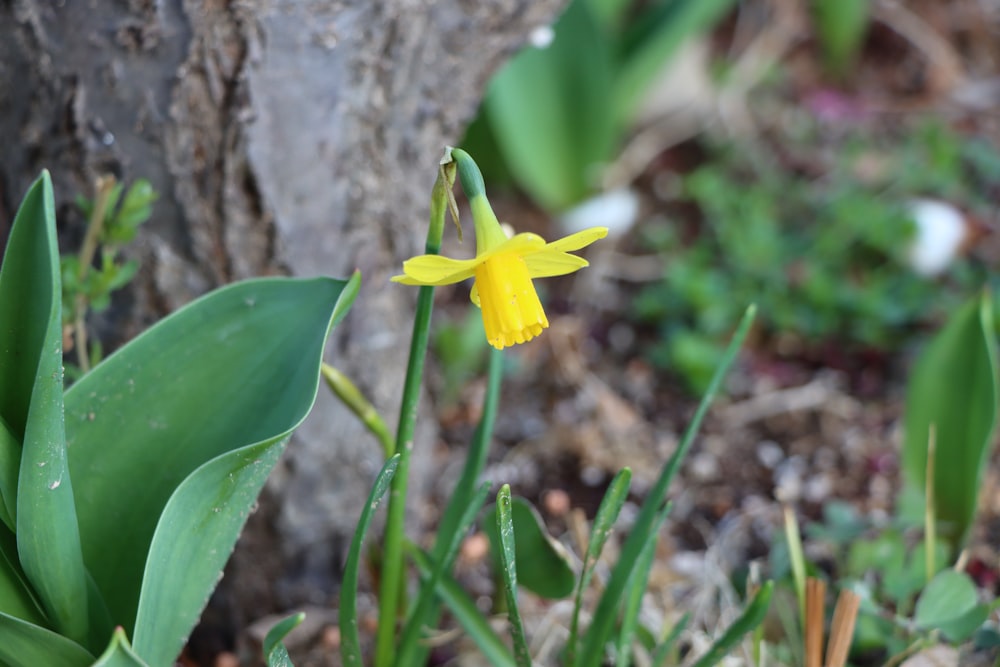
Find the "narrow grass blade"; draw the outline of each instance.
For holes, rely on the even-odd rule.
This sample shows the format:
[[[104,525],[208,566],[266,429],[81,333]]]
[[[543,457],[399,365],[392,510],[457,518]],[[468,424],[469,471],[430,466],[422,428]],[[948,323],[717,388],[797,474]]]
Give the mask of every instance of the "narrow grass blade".
[[[584,641],[580,664],[584,667],[598,667],[604,659],[604,649],[613,628],[618,607],[636,562],[655,525],[656,519],[662,507],[669,487],[691,445],[705,415],[721,386],[723,379],[737,356],[740,346],[748,333],[756,312],[755,306],[750,306],[746,311],[701,402],[676,451],[662,470],[660,476],[644,502],[631,532],[623,546],[620,558],[613,569],[604,593],[601,598]]]
[[[341,634],[341,655],[343,664],[347,667],[363,665],[362,661],[357,616],[357,590],[363,543],[368,531],[374,513],[389,487],[393,476],[396,471],[400,456],[396,454],[387,461],[376,478],[366,504],[363,509],[353,536],[343,576],[340,597],[339,623]]]
[[[420,663],[414,659],[420,655],[418,641],[430,621],[437,619],[432,616],[438,585],[446,573],[450,571],[457,555],[463,536],[475,520],[487,497],[490,486],[490,482],[484,482],[471,500],[459,522],[458,530],[454,532],[452,539],[443,558],[435,562],[429,577],[423,581],[415,605],[410,613],[399,642],[395,650],[395,659],[393,664],[397,667],[419,667]]]
[[[608,487],[595,516],[581,573],[578,581],[569,636],[567,641],[566,664],[570,666],[575,665],[577,652],[579,621],[583,595],[590,583],[597,562],[628,495],[631,477],[631,469],[625,468],[617,473]]]
[[[691,613],[689,612],[684,614],[678,622],[673,626],[668,634],[656,648],[653,653],[652,660],[653,667],[666,667],[681,634],[687,626],[691,618]]]
[[[454,579],[445,574],[438,583],[437,595],[449,609],[468,636],[477,646],[489,664],[495,667],[516,667],[514,657],[502,640],[494,631],[471,598]],[[423,578],[431,575],[431,561],[428,555],[411,544],[407,547]]]
[[[799,621],[804,635],[806,631],[806,563],[798,523],[793,510],[789,506],[784,506],[784,524],[785,532],[799,612]]]
[[[629,667],[631,656],[631,641],[636,629],[643,596],[646,591],[651,570],[655,555],[659,532],[669,513],[672,504],[667,503],[657,517],[654,530],[641,553],[627,588],[627,592],[620,626],[616,643],[616,667]]]
[[[263,651],[268,667],[294,667],[283,641],[286,636],[305,619],[305,613],[300,612],[284,619],[273,626],[266,635],[263,644]]]
[[[739,643],[743,637],[754,630],[764,619],[769,606],[774,587],[773,582],[769,581],[764,584],[744,611],[726,630],[720,638],[716,640],[706,653],[695,663],[692,667],[713,667]]]
[[[524,589],[546,599],[562,599],[571,595],[576,587],[576,577],[568,552],[558,541],[549,534],[543,518],[536,508],[524,498],[513,497],[511,510],[515,539],[519,584]],[[489,538],[494,565],[499,572],[500,566],[500,537],[497,531],[496,505],[485,510],[482,524],[483,530]]]
[[[510,491],[509,485],[504,484],[497,495],[497,524],[501,545],[502,572],[509,618],[514,646],[514,655],[518,667],[532,667],[517,601],[517,578],[515,556],[515,543]]]

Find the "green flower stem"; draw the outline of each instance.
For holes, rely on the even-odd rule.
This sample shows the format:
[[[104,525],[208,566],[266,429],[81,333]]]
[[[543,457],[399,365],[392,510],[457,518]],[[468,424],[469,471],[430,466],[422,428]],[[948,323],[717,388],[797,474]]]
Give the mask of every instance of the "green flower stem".
[[[376,636],[375,667],[390,667],[395,651],[396,625],[401,606],[401,595],[404,589],[403,545],[408,473],[424,365],[429,336],[429,329],[433,303],[434,287],[422,286],[418,294],[410,351],[393,454],[399,453],[400,457],[390,492],[384,543],[383,566],[379,602],[379,621]],[[453,162],[443,163],[432,192],[429,228],[425,248],[427,254],[439,254],[451,186],[454,181],[455,168]]]
[[[85,288],[85,282],[96,254],[103,229],[110,196],[116,183],[115,178],[109,175],[98,178],[96,185],[96,194],[93,208],[79,256],[77,281],[81,291],[76,295],[74,302],[74,332],[78,363],[84,374],[90,370],[90,353],[88,349],[87,333],[85,319],[89,304]]]
[[[365,426],[381,443],[386,460],[391,457],[395,448],[393,437],[381,416],[353,382],[344,373],[324,362],[321,366],[321,373],[328,386],[335,394],[361,421]]]
[[[445,557],[452,535],[459,527],[464,511],[476,493],[478,481],[486,464],[498,409],[503,373],[504,352],[490,347],[487,382],[481,417],[472,439],[461,477],[451,495],[436,532],[435,544],[431,556],[434,562],[439,562]],[[422,646],[413,657],[401,655],[397,667],[425,665],[430,649]],[[440,616],[439,598],[435,598],[435,604],[421,621],[424,626],[436,627]]]

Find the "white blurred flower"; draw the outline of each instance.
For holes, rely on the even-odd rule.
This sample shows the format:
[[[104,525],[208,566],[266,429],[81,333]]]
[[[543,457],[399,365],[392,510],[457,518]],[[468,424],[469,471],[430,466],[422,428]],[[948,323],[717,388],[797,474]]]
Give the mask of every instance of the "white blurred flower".
[[[916,226],[915,233],[907,252],[907,260],[912,269],[923,276],[930,277],[938,275],[947,269],[961,253],[962,248],[969,232],[968,224],[962,212],[954,206],[946,202],[927,199],[915,199],[910,204],[910,211]]]
[[[559,219],[562,227],[568,234],[595,226],[603,226],[608,228],[610,237],[620,236],[626,233],[638,219],[639,211],[639,198],[635,191],[626,188],[621,188],[591,198],[562,214]]]

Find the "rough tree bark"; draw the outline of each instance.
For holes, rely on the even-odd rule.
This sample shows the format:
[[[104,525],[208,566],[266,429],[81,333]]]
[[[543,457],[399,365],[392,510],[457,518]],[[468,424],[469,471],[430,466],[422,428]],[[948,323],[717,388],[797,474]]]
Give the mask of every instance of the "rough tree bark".
[[[161,194],[153,218],[130,253],[141,261],[141,272],[117,308],[105,334],[121,340],[212,287],[241,278],[274,273],[347,275],[358,267],[364,276],[362,294],[348,320],[336,333],[331,357],[363,386],[388,418],[395,421],[413,293],[387,283],[402,257],[415,253],[421,244],[428,195],[443,146],[457,141],[491,74],[532,29],[551,20],[563,0],[136,0],[96,1],[0,0],[0,238],[4,238],[20,194],[43,167],[53,172],[61,224],[70,237],[81,223],[67,203],[75,193],[88,193],[97,174],[112,173],[125,180],[147,177]],[[379,460],[378,449],[350,416],[322,391],[313,415],[297,436],[271,481],[246,543],[238,549],[227,587],[245,618],[308,600],[326,604],[335,586],[342,551]]]

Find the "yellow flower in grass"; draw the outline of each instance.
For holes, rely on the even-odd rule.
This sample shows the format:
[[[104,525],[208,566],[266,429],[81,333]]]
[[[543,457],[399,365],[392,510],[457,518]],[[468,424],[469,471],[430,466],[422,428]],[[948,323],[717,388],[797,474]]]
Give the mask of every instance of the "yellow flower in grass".
[[[587,260],[569,253],[580,249],[607,235],[607,227],[596,227],[579,232],[550,243],[533,233],[524,233],[508,238],[486,199],[481,176],[471,159],[464,152],[453,150],[464,189],[469,199],[476,230],[477,253],[475,259],[461,260],[435,255],[422,255],[403,262],[403,274],[391,279],[402,284],[438,286],[460,282],[473,276],[476,280],[469,297],[481,309],[488,342],[497,349],[528,341],[541,333],[549,324],[531,279],[569,274],[587,266]]]

